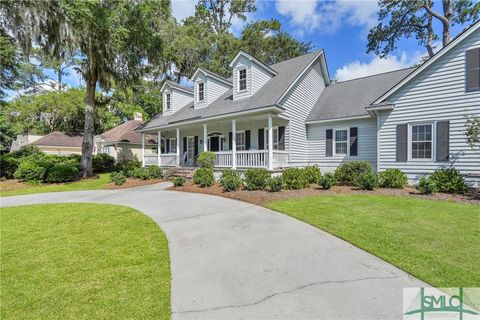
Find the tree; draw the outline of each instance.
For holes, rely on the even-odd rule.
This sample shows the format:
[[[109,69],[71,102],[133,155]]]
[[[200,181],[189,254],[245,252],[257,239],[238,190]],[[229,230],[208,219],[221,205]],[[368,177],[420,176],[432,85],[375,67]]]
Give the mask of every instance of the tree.
[[[72,1],[66,0],[38,1],[25,1],[19,0],[8,2],[0,11],[2,19],[7,28],[13,32],[25,53],[29,54],[33,43],[41,49],[44,55],[58,58],[61,52],[66,49],[71,53],[78,51],[81,60],[79,71],[85,80],[86,90],[84,133],[81,164],[83,177],[92,176],[92,158],[95,115],[95,95],[98,84],[106,91],[114,85],[125,86],[141,77],[147,69],[146,64],[160,64],[162,59],[163,41],[163,22],[171,17],[171,6],[168,0],[117,1],[113,0]]]
[[[378,24],[369,31],[368,39],[367,52],[373,52],[379,56],[384,57],[396,49],[397,42],[403,37],[408,38],[415,37],[419,44],[426,47],[430,56],[433,56],[432,41],[439,39],[438,35],[434,31],[433,24],[433,20],[439,21],[442,26],[442,46],[446,46],[450,42],[451,36],[451,26],[457,24],[461,24],[477,20],[480,14],[480,3],[473,3],[472,0],[442,0],[442,13],[436,11],[434,0],[379,0]]]
[[[9,151],[12,143],[15,139],[16,137],[16,132],[12,124],[8,119],[3,110],[0,110],[0,155]]]
[[[19,71],[20,67],[19,59],[17,55],[15,41],[5,33],[3,29],[0,29],[0,99],[2,99],[6,96],[5,90],[10,90],[14,89],[14,85],[19,75]]]
[[[471,116],[466,116],[465,133],[466,137],[467,137],[467,141],[472,150],[473,149],[477,148],[475,147],[480,147],[480,116],[474,115],[469,115]]]

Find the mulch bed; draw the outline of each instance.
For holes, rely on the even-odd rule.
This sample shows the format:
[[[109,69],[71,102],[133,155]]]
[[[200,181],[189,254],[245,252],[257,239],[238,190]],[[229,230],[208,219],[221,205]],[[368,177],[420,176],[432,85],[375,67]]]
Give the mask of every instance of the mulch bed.
[[[13,190],[24,189],[30,187],[29,185],[22,182],[18,180],[2,180],[4,181],[0,181],[0,190],[3,192]]]
[[[127,181],[122,185],[116,185],[112,182],[109,183],[102,188],[103,189],[123,189],[136,187],[150,185],[166,181],[163,179],[141,180],[137,179],[127,179]]]
[[[220,185],[216,184],[210,187],[202,188],[188,181],[183,187],[169,187],[168,190],[208,194],[220,196],[243,201],[259,205],[264,205],[272,201],[293,199],[307,196],[320,195],[343,194],[371,194],[382,195],[401,196],[435,200],[444,200],[462,203],[467,203],[480,205],[480,200],[476,200],[472,194],[460,195],[455,195],[439,193],[430,196],[420,194],[414,187],[407,187],[404,189],[387,189],[383,188],[370,191],[359,190],[358,188],[345,186],[336,186],[329,190],[324,190],[315,186],[309,188],[298,190],[283,190],[280,192],[258,191],[241,190],[234,192],[225,192]]]

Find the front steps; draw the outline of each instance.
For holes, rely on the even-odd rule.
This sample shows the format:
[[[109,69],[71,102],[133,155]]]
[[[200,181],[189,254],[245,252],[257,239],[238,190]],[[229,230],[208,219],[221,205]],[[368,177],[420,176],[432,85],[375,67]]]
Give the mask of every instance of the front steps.
[[[183,177],[187,179],[191,179],[193,176],[193,175],[197,168],[194,168],[182,167],[180,168],[173,168],[167,169],[164,175],[165,178],[176,177]]]

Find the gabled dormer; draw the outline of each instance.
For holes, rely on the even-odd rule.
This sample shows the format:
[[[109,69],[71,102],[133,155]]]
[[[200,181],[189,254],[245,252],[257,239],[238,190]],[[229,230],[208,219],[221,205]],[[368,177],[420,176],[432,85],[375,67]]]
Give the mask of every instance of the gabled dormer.
[[[194,86],[194,109],[207,107],[208,105],[217,99],[226,92],[231,89],[232,85],[228,80],[212,72],[202,68],[198,68],[192,77],[192,79]]]
[[[162,95],[163,105],[163,115],[171,115],[180,109],[193,101],[194,94],[192,89],[187,87],[182,86],[174,82],[167,80],[162,86],[160,91]]]
[[[233,89],[233,99],[236,100],[250,97],[256,93],[261,88],[273,77],[277,75],[277,72],[252,56],[240,50],[229,65],[232,69]]]

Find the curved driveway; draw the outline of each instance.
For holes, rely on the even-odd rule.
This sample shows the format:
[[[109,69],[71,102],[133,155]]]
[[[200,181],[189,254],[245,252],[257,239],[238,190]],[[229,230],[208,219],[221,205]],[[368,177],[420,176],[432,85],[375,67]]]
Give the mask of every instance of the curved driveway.
[[[124,205],[137,209],[150,217],[159,224],[169,240],[172,276],[172,319],[381,319],[402,319],[402,288],[407,287],[426,286],[426,284],[391,265],[331,235],[292,218],[258,206],[224,198],[199,194],[165,191],[166,183],[151,186],[121,190],[105,190],[49,193],[0,198],[1,206],[43,203],[76,202],[94,202]]]

